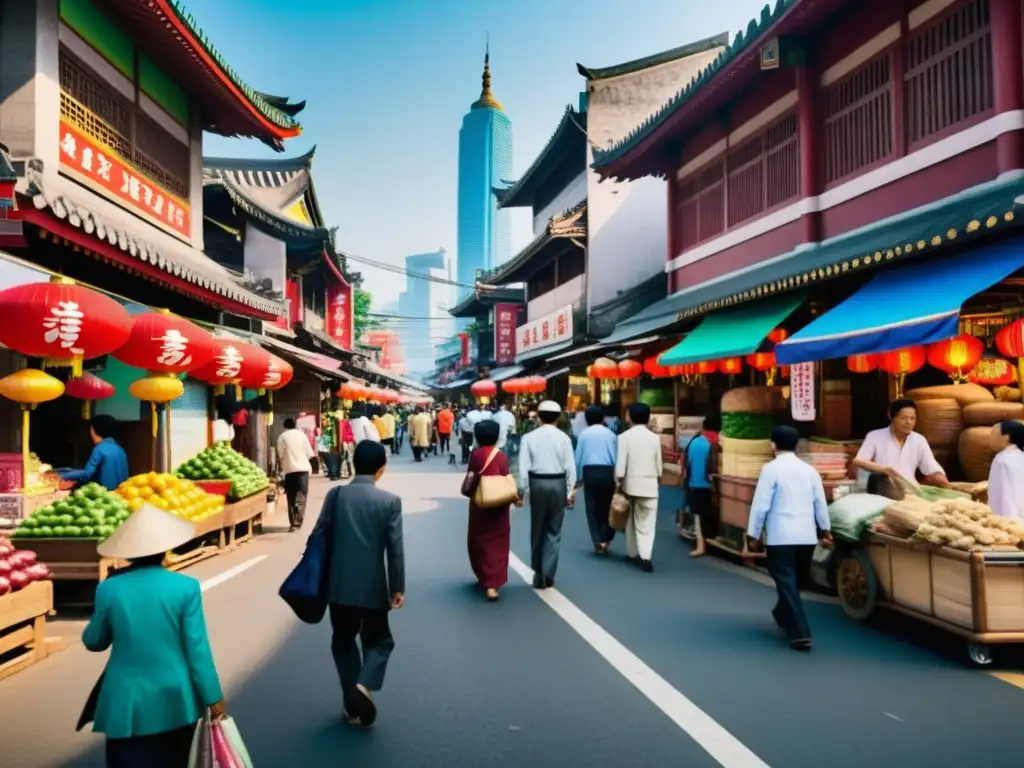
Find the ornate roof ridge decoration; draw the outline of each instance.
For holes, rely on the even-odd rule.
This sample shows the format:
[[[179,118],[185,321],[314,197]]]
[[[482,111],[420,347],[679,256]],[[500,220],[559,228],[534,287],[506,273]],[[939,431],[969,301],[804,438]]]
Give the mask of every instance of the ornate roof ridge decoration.
[[[292,157],[262,158],[203,157],[203,169],[215,171],[238,171],[293,172],[310,169],[317,149],[315,144],[311,149],[304,154]]]
[[[724,47],[729,46],[729,32],[724,32],[700,40],[694,41],[672,49],[616,65],[600,68],[593,68],[577,63],[577,69],[580,75],[590,80],[599,80],[617,77],[675,61],[679,59],[705,52],[717,47]]]
[[[535,173],[544,166],[545,161],[552,152],[560,139],[565,136],[567,131],[574,131],[579,134],[582,147],[582,156],[585,162],[587,141],[585,132],[586,120],[586,112],[581,113],[569,103],[565,108],[557,125],[545,145],[537,155],[528,169],[512,185],[505,189],[495,191],[498,197],[499,207],[519,207],[533,204],[531,199],[517,199],[528,195],[521,195]]]
[[[221,185],[228,194],[234,204],[243,210],[250,218],[271,228],[290,238],[313,240],[325,244],[330,242],[329,231],[325,228],[311,227],[299,222],[292,221],[269,209],[248,195],[243,187],[229,178],[225,177],[214,183]]]
[[[292,104],[289,97],[276,96],[257,91],[255,92],[267,102],[290,117],[294,117],[305,109],[307,102],[306,100]]]
[[[157,36],[168,52],[168,56],[175,56],[173,49],[175,43],[195,67],[205,72],[209,79],[214,80],[221,97],[234,103],[236,112],[243,116],[250,129],[241,132],[233,125],[218,125],[219,120],[207,120],[206,129],[226,135],[247,135],[257,138],[278,151],[283,151],[283,140],[299,135],[301,127],[293,118],[303,104],[292,104],[281,97],[273,97],[269,100],[260,92],[248,86],[202,31],[192,15],[186,11],[181,0],[105,0],[104,6],[116,8],[122,19],[133,27],[136,37],[143,38]],[[195,90],[200,90],[205,83],[198,82]]]
[[[508,277],[525,264],[548,243],[557,239],[585,238],[587,234],[586,216],[587,200],[585,199],[562,213],[551,216],[545,229],[530,243],[510,260],[478,278],[478,282],[500,286],[513,282]]]
[[[525,291],[521,288],[498,287],[492,290],[483,290],[478,282],[476,290],[449,310],[449,314],[455,317],[467,317],[471,315],[460,315],[460,313],[470,312],[475,304],[479,303],[482,311],[485,307],[500,303],[525,303]]]
[[[594,148],[593,168],[600,171],[621,158],[641,144],[672,115],[689,102],[711,81],[742,53],[748,50],[784,17],[786,13],[804,0],[777,0],[773,11],[768,4],[763,8],[759,18],[750,21],[745,32],[738,32],[730,44],[706,67],[700,71],[681,89],[658,110],[616,144],[605,150]]]
[[[50,194],[43,188],[43,162],[37,158],[27,162],[26,193],[37,210],[49,209],[54,216],[98,239],[116,247],[142,262],[153,265],[167,273],[215,294],[268,315],[283,316],[288,312],[284,303],[258,296],[240,285],[230,272],[200,251],[139,220],[139,228],[153,229],[153,233],[166,239],[166,247],[153,245],[149,240],[135,235],[134,217],[126,213],[123,222],[96,213],[83,203],[59,189]],[[77,191],[78,187],[68,183],[68,187]]]

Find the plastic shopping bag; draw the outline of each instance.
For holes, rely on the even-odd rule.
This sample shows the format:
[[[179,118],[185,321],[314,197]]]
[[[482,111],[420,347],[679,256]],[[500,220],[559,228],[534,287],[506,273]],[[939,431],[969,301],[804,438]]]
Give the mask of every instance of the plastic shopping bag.
[[[188,768],[215,768],[211,730],[210,712],[206,711],[203,717],[196,726],[189,758]]]
[[[211,733],[213,746],[214,764],[216,768],[244,768],[242,764],[238,760],[234,751],[224,731],[221,721],[216,721],[212,724]]]
[[[218,723],[234,753],[238,764],[244,768],[254,768],[252,761],[236,724],[232,718],[226,717]]]

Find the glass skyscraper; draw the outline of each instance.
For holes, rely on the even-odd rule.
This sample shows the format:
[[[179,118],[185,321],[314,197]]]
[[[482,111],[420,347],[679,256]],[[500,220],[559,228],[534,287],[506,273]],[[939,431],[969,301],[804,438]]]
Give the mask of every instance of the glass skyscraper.
[[[464,117],[459,137],[457,281],[466,286],[474,285],[479,271],[492,269],[508,260],[511,255],[510,211],[498,209],[494,190],[502,188],[512,175],[512,145],[511,122],[492,93],[488,51],[485,56],[481,95]],[[457,295],[460,301],[472,291],[461,287]]]

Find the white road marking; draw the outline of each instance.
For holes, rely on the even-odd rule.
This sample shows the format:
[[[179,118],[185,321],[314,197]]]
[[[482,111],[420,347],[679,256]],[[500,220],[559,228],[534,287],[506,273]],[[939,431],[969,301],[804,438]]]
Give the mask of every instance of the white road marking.
[[[201,582],[201,591],[205,592],[235,577],[248,570],[267,558],[269,555],[260,555],[231,568],[226,571]]]
[[[905,722],[903,719],[889,712],[883,711],[882,714],[898,722]]]
[[[615,669],[717,761],[723,768],[769,768],[767,764],[694,703],[672,686],[555,588],[536,592],[540,598]],[[514,554],[510,554],[510,566],[526,583],[532,583],[534,572]]]

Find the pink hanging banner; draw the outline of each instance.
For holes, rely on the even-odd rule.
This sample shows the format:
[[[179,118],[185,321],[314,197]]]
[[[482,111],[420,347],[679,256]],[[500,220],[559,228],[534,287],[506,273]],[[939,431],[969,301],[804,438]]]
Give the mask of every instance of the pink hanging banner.
[[[328,334],[332,340],[345,350],[352,351],[354,347],[354,322],[353,291],[352,286],[342,279],[328,280],[326,295],[327,310],[326,325]]]

